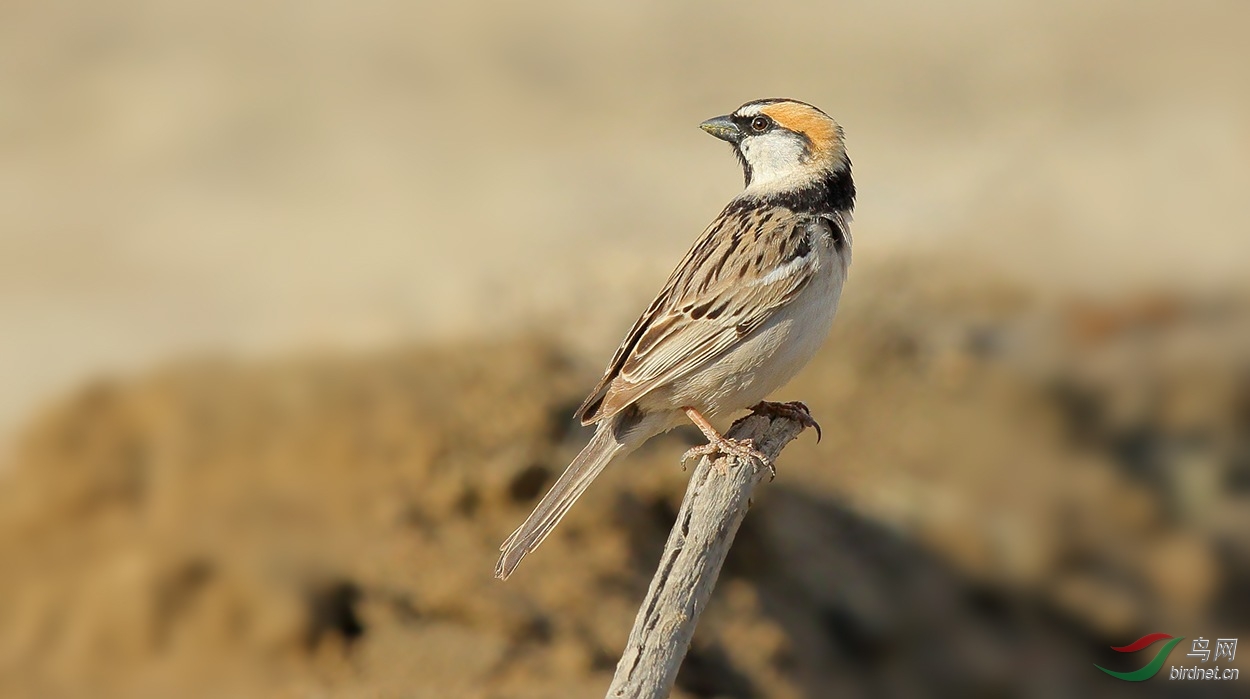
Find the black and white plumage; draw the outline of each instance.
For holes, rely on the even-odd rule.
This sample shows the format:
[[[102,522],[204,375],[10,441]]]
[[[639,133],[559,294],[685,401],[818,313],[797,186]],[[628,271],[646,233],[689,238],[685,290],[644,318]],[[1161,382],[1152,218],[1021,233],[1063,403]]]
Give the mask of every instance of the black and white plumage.
[[[756,405],[791,379],[815,354],[831,327],[851,258],[850,224],[856,192],[840,126],[822,111],[804,102],[769,98],[746,103],[731,114],[705,121],[700,128],[731,144],[744,169],[746,188],[727,205],[684,256],[658,295],[627,334],[600,381],[576,414],[583,424],[598,426],[595,435],[520,527],[503,544],[495,576],[505,579],[546,537],[590,483],[610,462],[632,451],[653,436],[691,420],[709,437],[709,444],[690,453],[725,452],[760,457],[751,447],[722,437],[706,418]]]

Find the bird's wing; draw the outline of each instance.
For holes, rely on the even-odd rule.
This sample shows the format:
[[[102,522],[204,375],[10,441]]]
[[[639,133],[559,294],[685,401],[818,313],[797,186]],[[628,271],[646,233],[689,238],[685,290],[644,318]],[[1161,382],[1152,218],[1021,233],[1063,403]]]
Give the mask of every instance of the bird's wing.
[[[838,224],[825,217],[797,215],[786,209],[774,207],[743,208],[731,205],[710,225],[669,278],[668,283],[630,330],[604,375],[576,414],[586,425],[614,415],[650,391],[699,368],[746,337],[797,296],[813,276],[819,261],[814,249],[821,241],[817,234]]]

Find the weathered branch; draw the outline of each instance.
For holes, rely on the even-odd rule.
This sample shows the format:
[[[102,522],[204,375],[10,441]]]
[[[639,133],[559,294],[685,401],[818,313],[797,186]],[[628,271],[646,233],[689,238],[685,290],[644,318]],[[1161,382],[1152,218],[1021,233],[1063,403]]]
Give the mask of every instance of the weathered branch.
[[[695,469],[650,587],[639,611],[608,693],[608,699],[661,699],[668,697],[692,638],[697,622],[709,599],[728,551],[749,507],[750,496],[759,482],[769,476],[768,468],[735,457],[703,458]],[[726,436],[734,439],[752,438],[755,447],[774,461],[784,447],[805,429],[799,422],[788,418],[752,415],[737,421]]]

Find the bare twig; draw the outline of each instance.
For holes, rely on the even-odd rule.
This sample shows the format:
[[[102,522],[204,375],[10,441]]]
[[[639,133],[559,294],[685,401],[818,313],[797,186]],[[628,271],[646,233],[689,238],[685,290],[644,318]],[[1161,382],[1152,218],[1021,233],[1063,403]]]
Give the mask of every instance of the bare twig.
[[[709,599],[723,563],[749,505],[751,495],[758,483],[768,476],[768,468],[733,457],[722,457],[716,461],[704,456],[695,469],[650,587],[639,611],[607,695],[608,699],[662,699],[669,696],[700,616]],[[785,445],[805,429],[797,421],[784,417],[768,417],[754,414],[736,422],[727,436],[736,439],[753,439],[754,447],[774,461]]]

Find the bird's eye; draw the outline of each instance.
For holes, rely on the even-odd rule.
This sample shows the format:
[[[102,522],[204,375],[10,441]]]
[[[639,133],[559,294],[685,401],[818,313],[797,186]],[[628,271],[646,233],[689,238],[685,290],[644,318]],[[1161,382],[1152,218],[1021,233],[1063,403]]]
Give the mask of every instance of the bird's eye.
[[[751,123],[751,129],[757,133],[762,133],[770,128],[771,122],[767,117],[761,116],[756,116]]]

